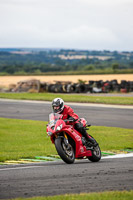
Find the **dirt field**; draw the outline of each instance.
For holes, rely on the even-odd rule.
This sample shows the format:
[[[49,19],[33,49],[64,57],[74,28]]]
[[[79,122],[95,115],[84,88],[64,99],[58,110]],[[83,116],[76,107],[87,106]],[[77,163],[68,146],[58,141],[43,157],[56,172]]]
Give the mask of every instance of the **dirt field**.
[[[133,74],[116,74],[114,75],[72,75],[50,76],[0,76],[0,86],[8,86],[10,84],[15,84],[20,81],[24,80],[28,80],[35,79],[39,80],[43,82],[51,82],[51,83],[55,81],[70,81],[75,83],[78,82],[78,79],[89,81],[90,80],[104,80],[102,81],[117,79],[117,80],[120,84],[121,80],[133,81]]]

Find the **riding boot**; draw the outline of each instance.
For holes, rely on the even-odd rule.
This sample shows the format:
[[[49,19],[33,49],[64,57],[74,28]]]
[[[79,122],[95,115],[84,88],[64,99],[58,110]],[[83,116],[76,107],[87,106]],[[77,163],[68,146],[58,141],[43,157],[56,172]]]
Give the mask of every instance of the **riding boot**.
[[[90,137],[88,137],[88,141],[92,143],[95,148],[98,144],[94,138]]]
[[[88,134],[85,129],[82,129],[82,134],[86,139],[87,141],[91,143],[95,148],[98,144],[95,139],[88,135]]]

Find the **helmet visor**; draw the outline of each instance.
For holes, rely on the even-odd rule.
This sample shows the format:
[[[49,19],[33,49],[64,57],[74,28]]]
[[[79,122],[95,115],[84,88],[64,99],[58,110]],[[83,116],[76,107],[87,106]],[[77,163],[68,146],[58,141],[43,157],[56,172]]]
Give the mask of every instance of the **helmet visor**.
[[[59,112],[60,110],[60,106],[53,106],[53,109],[55,113]]]

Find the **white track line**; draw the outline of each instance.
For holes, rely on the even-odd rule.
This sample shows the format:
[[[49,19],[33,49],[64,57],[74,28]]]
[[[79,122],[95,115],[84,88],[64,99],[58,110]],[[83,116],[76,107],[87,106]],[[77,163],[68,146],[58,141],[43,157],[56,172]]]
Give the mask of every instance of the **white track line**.
[[[133,106],[131,105],[120,105],[106,104],[102,104],[98,103],[100,104],[94,103],[82,103],[70,102],[66,102],[67,105],[74,105],[92,107],[98,107],[113,108],[128,109],[133,109]],[[20,103],[18,102],[25,103],[32,103],[41,104],[39,103],[43,104],[47,104],[51,105],[51,102],[49,101],[43,101],[27,100],[21,100],[5,99],[1,99],[0,97],[0,101],[7,102],[13,102]]]
[[[119,154],[113,155],[102,157],[102,159],[109,159],[112,158],[110,159],[117,158],[122,158],[133,157],[133,153],[129,153],[125,154]]]
[[[22,166],[24,167],[19,167],[5,168],[1,168],[0,171],[4,171],[18,169],[27,169],[41,167],[45,167],[43,166],[26,166],[28,167]]]

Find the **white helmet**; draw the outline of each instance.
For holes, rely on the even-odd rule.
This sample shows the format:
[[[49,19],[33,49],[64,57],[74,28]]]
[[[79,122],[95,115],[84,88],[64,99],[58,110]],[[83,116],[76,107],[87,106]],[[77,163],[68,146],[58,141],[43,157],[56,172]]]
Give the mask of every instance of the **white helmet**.
[[[64,101],[60,98],[56,98],[52,101],[52,105],[53,111],[54,113],[58,113],[58,114],[62,112],[64,108]]]

